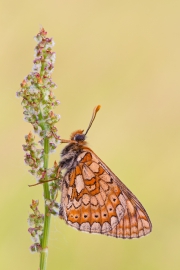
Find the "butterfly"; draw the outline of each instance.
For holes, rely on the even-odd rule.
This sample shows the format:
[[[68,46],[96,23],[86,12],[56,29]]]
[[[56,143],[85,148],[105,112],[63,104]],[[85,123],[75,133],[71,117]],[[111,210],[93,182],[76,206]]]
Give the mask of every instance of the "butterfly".
[[[87,145],[86,136],[93,122],[100,107],[99,105],[94,108],[92,117],[89,126],[85,133],[83,130],[77,130],[71,134],[70,140],[61,140],[62,143],[69,143],[61,152],[61,160],[59,164],[59,170],[66,170],[63,178],[61,190],[61,201],[59,213],[60,218],[64,219],[67,224],[81,231],[106,235],[118,238],[122,238],[129,239],[142,237],[150,233],[152,229],[152,225],[149,217],[143,206],[135,196],[120,180],[108,167]]]

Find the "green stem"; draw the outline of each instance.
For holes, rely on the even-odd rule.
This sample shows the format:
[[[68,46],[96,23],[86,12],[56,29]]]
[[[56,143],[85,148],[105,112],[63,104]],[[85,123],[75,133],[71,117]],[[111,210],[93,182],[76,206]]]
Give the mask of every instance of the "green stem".
[[[51,215],[50,216],[48,209],[48,205],[47,207],[45,203],[44,225],[43,235],[41,239],[41,244],[42,250],[40,253],[40,270],[46,270],[47,268],[48,248],[49,233],[50,229],[50,225]],[[46,136],[44,139],[44,170],[47,170],[48,168],[49,154],[49,140]],[[44,200],[48,199],[49,201],[50,199],[49,183],[44,183],[43,185],[44,193]],[[39,115],[39,119],[43,121],[42,122],[40,125],[43,131],[47,129],[46,123],[45,123],[41,112]],[[43,76],[44,68],[44,63],[42,63],[40,74],[41,78]],[[40,106],[40,112],[41,110],[41,104]],[[46,58],[45,56],[44,54],[44,58]],[[46,179],[47,179],[46,175],[45,178]]]
[[[42,252],[40,254],[40,270],[46,270],[47,266],[48,248],[48,243],[50,227],[50,221],[51,217],[48,211],[48,206],[45,205],[44,225],[43,235],[41,241]],[[46,170],[48,169],[49,151],[49,140],[46,136],[44,139],[44,169]],[[50,196],[49,185],[48,183],[44,183],[43,185],[44,193],[44,197],[45,201],[46,199],[50,200]],[[42,126],[41,126],[43,130],[46,130],[46,126],[42,124]],[[42,114],[40,114],[38,118],[43,119]]]

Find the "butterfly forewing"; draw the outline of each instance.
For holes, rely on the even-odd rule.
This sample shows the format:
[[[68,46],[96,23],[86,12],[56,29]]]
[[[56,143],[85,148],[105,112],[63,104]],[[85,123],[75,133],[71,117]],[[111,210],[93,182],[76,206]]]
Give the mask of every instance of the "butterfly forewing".
[[[60,214],[69,225],[79,230],[94,233],[98,233],[116,237],[129,238],[136,238],[145,235],[151,231],[151,222],[145,210],[141,204],[137,199],[115,175],[111,171],[94,153],[92,150],[87,147],[83,147],[83,151],[78,155],[75,161],[76,166],[75,166],[65,174],[62,187],[62,193]]]
[[[134,238],[138,238],[147,234],[151,232],[151,227],[152,229],[151,223],[148,216],[147,217],[147,213],[143,211],[143,212],[137,207],[139,206],[132,206],[132,204],[129,208],[130,201],[128,199],[127,202],[127,207],[124,216],[121,220],[119,224],[112,230],[106,233],[106,235],[113,236],[119,238],[130,238],[128,239]]]

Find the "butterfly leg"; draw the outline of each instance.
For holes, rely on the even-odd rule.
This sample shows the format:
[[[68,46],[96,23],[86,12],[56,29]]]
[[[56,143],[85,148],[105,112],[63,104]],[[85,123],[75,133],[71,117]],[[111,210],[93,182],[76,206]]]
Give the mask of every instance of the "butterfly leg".
[[[57,177],[48,180],[44,180],[44,179],[46,175],[46,169],[44,172],[43,170],[42,177],[39,181],[38,183],[31,185],[27,185],[30,187],[36,186],[40,184],[43,184],[47,182],[55,181],[60,179],[60,175],[61,169],[59,166],[56,176]]]

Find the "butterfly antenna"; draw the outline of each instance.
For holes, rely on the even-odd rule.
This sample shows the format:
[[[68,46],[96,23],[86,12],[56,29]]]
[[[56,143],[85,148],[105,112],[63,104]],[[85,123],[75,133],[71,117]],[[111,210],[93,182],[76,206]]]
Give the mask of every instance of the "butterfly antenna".
[[[88,127],[84,135],[86,135],[88,132],[95,118],[98,111],[100,110],[101,106],[99,105],[95,107],[93,111],[92,117]]]

